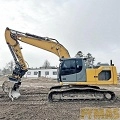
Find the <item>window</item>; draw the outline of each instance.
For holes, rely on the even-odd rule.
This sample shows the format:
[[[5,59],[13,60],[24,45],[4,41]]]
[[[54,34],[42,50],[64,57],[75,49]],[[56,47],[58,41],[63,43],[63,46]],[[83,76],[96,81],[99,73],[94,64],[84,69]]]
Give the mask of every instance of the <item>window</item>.
[[[63,75],[67,75],[76,73],[76,69],[75,60],[73,59],[69,59],[71,60],[65,60],[62,65],[62,67],[61,65],[62,69],[61,74]]]
[[[98,80],[109,80],[111,77],[111,71],[109,70],[105,70],[101,71],[98,75]]]
[[[53,71],[53,75],[57,75],[57,72],[55,71]]]
[[[81,72],[81,71],[83,67],[82,68],[83,64],[83,60],[81,59],[67,59],[69,60],[65,60],[61,63],[61,67],[60,70],[61,68],[60,74],[63,75],[67,75],[74,74],[80,72]]]
[[[71,70],[75,70],[76,69],[75,60],[70,60],[70,68]]]
[[[81,71],[82,69],[82,59],[77,59],[76,62],[76,71],[77,73]]]
[[[45,75],[49,75],[49,71],[45,71]]]
[[[31,75],[31,72],[27,72],[27,75]]]
[[[34,75],[37,75],[39,73],[36,71],[35,70]]]
[[[71,69],[70,68],[70,60],[66,60],[66,62],[65,60],[62,66],[62,69],[65,70]]]
[[[67,60],[65,61],[64,62],[62,68],[64,70],[65,70],[68,69],[66,70],[71,69],[76,69],[75,66],[75,60]]]

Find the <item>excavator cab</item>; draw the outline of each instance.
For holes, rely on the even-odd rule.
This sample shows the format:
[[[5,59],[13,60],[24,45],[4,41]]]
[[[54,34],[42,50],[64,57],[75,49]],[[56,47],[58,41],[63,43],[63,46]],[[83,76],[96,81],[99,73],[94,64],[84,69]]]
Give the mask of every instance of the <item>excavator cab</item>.
[[[59,81],[62,82],[79,82],[77,81],[85,82],[86,80],[86,69],[84,61],[82,58],[70,58],[68,59],[64,59],[61,63],[59,69]]]

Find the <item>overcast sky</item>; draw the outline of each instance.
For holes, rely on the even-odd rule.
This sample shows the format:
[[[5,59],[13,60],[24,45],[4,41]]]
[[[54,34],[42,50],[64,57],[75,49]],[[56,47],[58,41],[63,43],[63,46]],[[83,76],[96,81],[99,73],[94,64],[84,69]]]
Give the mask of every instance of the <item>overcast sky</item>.
[[[96,62],[109,63],[109,60],[112,59],[118,70],[120,73],[120,14],[120,0],[0,0],[0,42],[0,68],[2,69],[9,61],[13,60],[12,56],[5,41],[4,34],[5,28],[7,27],[23,32],[27,32],[33,34],[41,36],[49,37],[57,39],[59,42],[67,48],[71,56],[74,57],[77,52],[81,51],[86,55],[89,51],[96,58]],[[46,59],[53,65],[58,66],[59,62],[59,58],[54,54],[32,46],[28,45],[29,44],[20,43],[23,49],[22,50],[25,60],[29,63],[29,67],[41,67]]]

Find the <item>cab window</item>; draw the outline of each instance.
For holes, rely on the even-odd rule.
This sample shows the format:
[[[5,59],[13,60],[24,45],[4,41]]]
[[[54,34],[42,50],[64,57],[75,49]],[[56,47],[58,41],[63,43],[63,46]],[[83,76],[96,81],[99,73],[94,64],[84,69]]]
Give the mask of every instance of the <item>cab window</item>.
[[[82,69],[82,65],[83,67],[82,63],[82,59],[77,59],[76,62],[76,71],[77,73],[81,71]]]
[[[61,75],[67,75],[76,73],[76,67],[75,60],[73,59],[69,60],[65,60],[62,65],[61,68]]]

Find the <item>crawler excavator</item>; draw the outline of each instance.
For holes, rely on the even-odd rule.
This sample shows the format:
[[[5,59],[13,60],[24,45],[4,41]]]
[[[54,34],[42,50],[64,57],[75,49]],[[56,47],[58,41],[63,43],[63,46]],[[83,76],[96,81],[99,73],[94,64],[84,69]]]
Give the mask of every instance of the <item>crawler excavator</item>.
[[[117,84],[117,74],[116,67],[112,63],[112,61],[110,65],[108,64],[100,64],[96,66],[91,67],[87,67],[85,63],[86,58],[77,57],[73,58],[70,57],[68,50],[55,39],[44,37],[39,36],[28,33],[25,33],[10,29],[11,28],[6,28],[5,33],[5,39],[8,46],[16,64],[12,74],[9,78],[7,82],[6,80],[2,85],[3,91],[7,92],[7,93],[12,100],[19,97],[20,95],[19,89],[22,81],[21,79],[25,74],[28,70],[27,65],[23,57],[20,46],[19,41],[26,43],[39,48],[46,50],[55,54],[60,58],[60,61],[58,73],[58,81],[60,84],[59,86],[55,86],[51,87],[48,96],[49,101],[53,101],[72,100],[84,100],[88,99],[89,100],[93,99],[98,100],[114,100],[115,98],[115,93],[109,90],[100,88],[99,85],[113,85]]]

